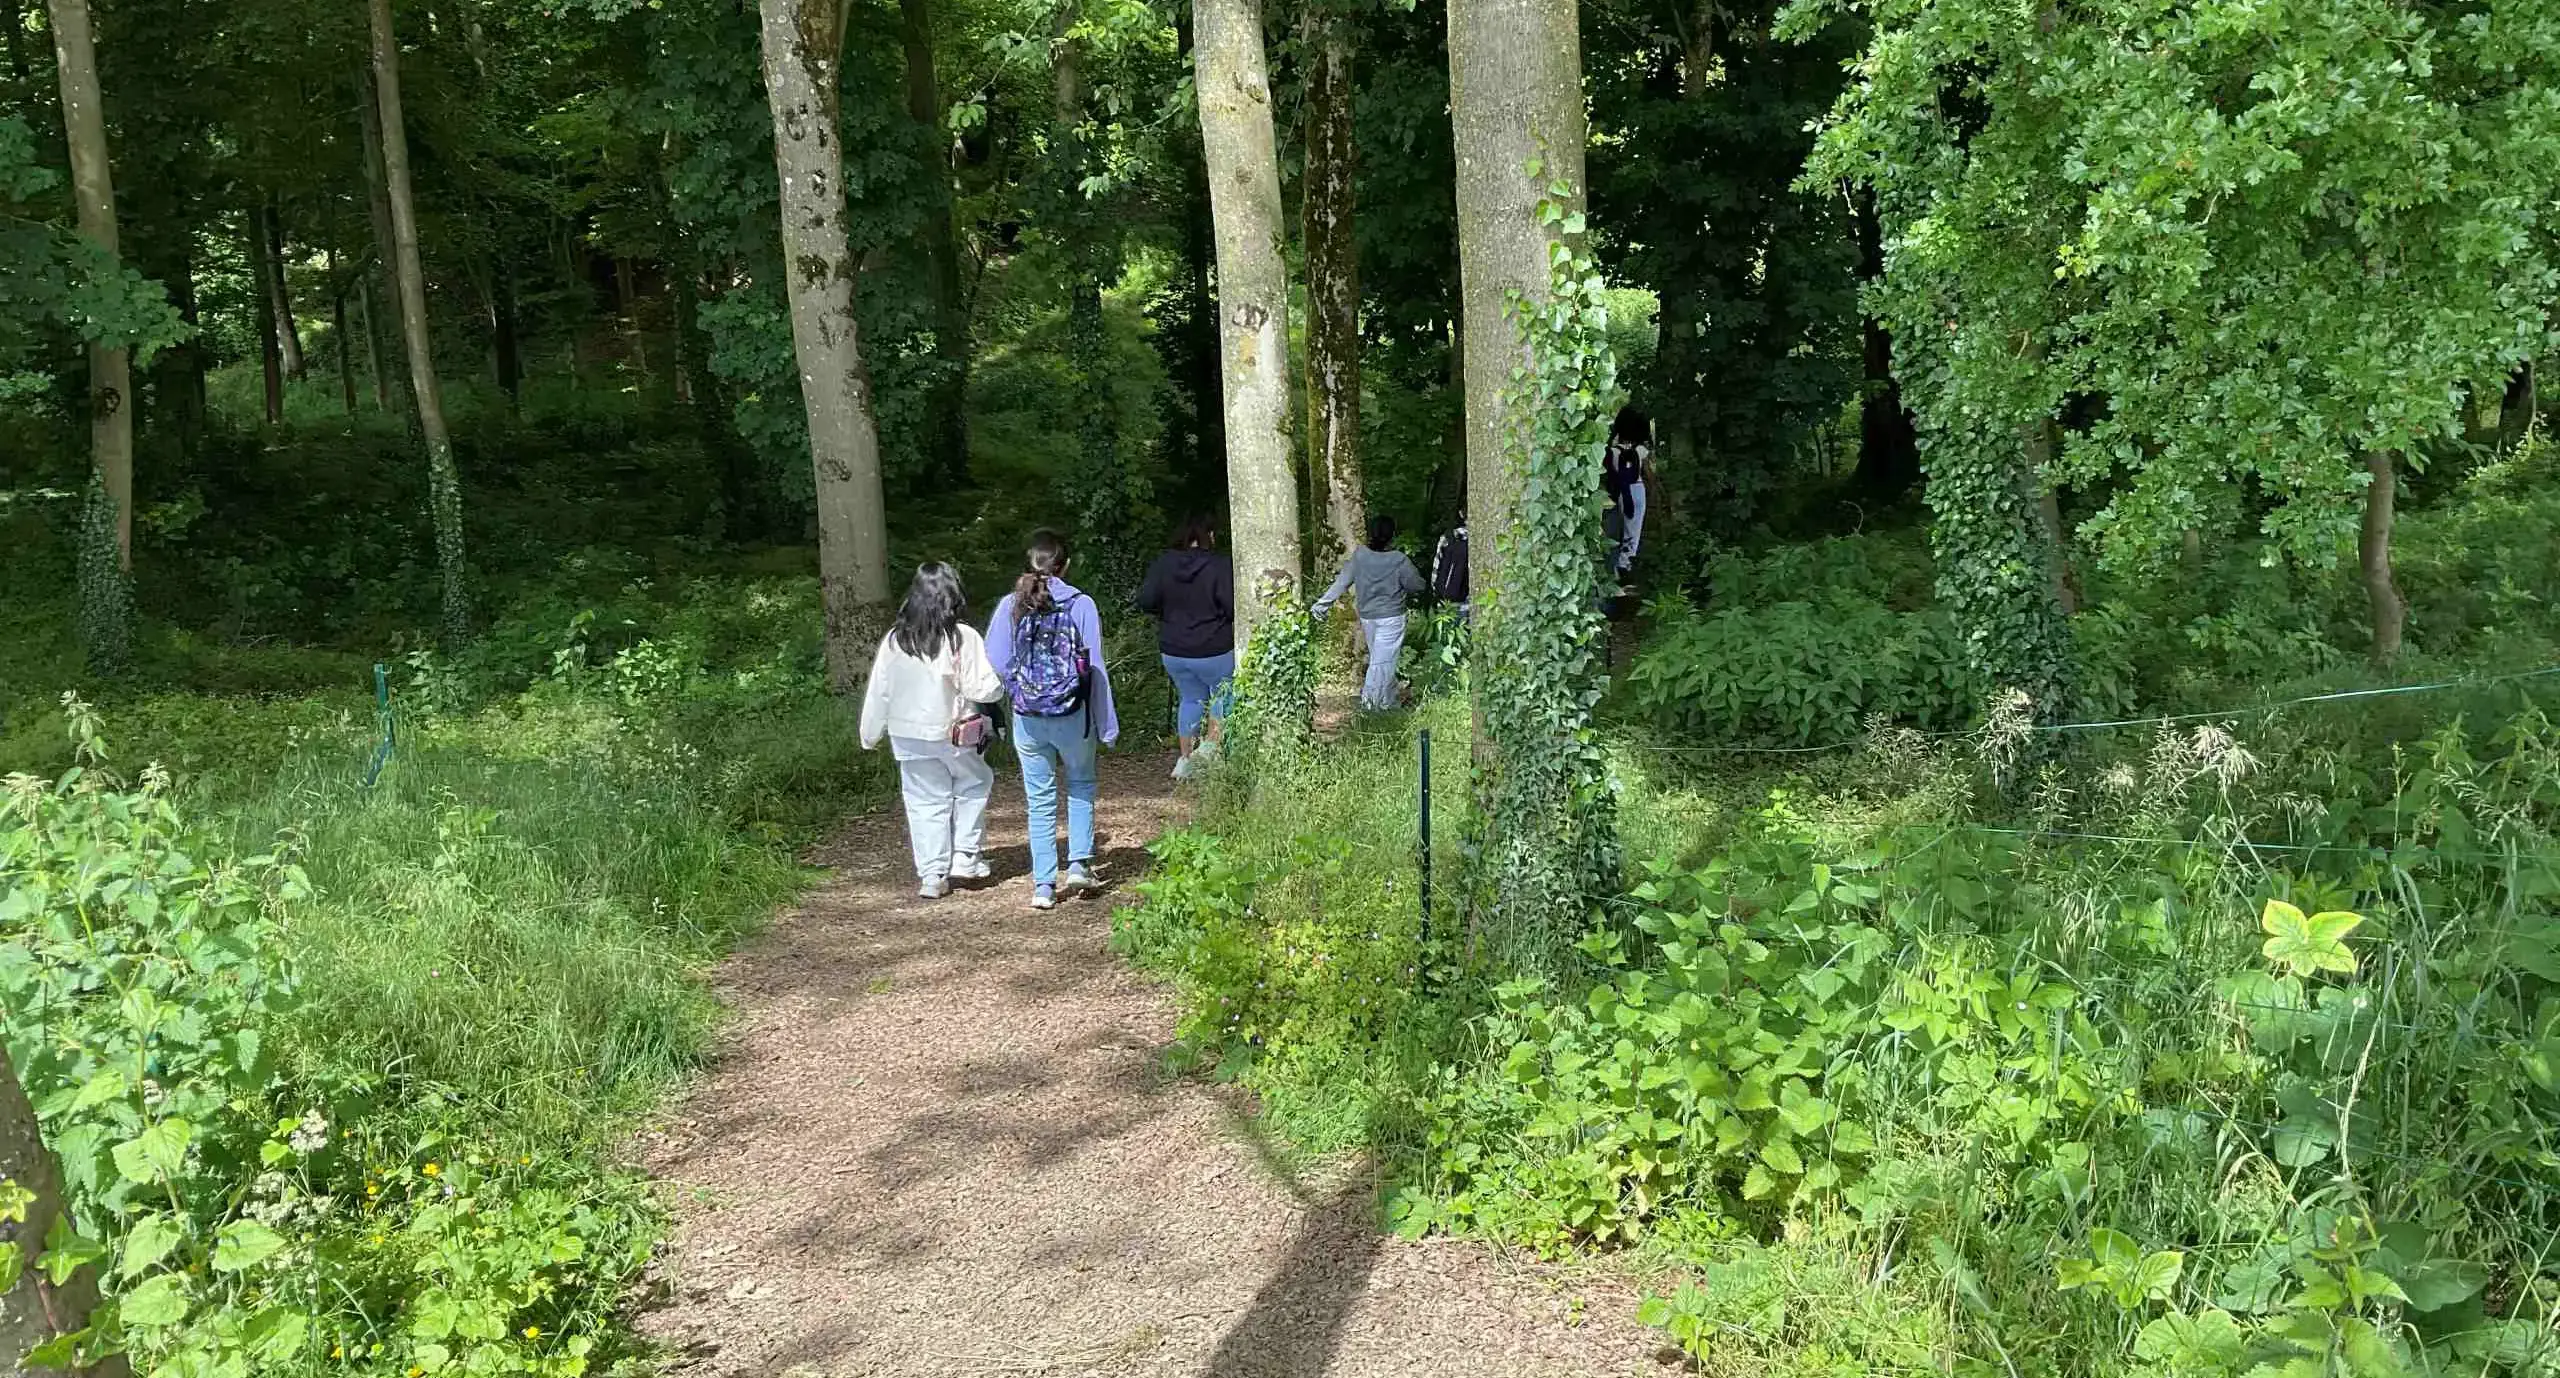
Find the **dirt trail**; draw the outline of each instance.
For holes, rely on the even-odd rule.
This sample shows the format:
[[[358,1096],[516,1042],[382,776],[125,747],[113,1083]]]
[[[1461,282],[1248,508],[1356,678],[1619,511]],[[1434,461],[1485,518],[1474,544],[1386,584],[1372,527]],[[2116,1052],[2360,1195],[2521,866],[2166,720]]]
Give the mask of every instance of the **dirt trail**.
[[[1163,1076],[1170,1004],[1107,951],[1108,908],[1147,861],[1142,848],[1175,807],[1160,757],[1106,759],[1101,848],[1113,894],[1030,911],[1019,778],[1001,775],[989,831],[997,879],[935,903],[915,899],[900,814],[860,818],[823,855],[836,875],[722,971],[738,1016],[725,1056],[641,1147],[676,1209],[677,1233],[660,1265],[663,1301],[643,1321],[689,1375],[1198,1375],[1228,1378],[1401,1375],[1663,1375],[1654,1338],[1629,1322],[1633,1298],[1612,1281],[1561,1279],[1470,1245],[1380,1238],[1370,1177],[1356,1166],[1300,1181],[1278,1162],[1229,1093]]]

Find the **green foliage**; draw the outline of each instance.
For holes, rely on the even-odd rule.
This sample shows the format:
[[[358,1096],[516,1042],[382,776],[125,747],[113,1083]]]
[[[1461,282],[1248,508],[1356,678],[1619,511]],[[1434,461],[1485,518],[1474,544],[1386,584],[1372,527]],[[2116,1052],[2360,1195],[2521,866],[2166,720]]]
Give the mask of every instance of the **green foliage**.
[[[1481,783],[1483,840],[1476,877],[1508,939],[1534,948],[1557,939],[1560,921],[1617,885],[1619,866],[1602,757],[1592,719],[1605,685],[1600,605],[1605,552],[1598,512],[1601,458],[1622,393],[1608,341],[1607,287],[1582,248],[1583,216],[1562,208],[1572,191],[1559,183],[1539,208],[1540,225],[1549,238],[1549,285],[1544,301],[1516,297],[1505,306],[1525,352],[1502,401],[1504,461],[1514,503],[1507,528],[1489,535],[1500,561],[1475,598],[1476,689],[1490,751]]]
[[[1981,702],[1980,682],[1971,671],[1951,620],[1937,611],[1897,613],[1862,599],[1840,596],[1817,603],[1792,601],[1700,614],[1681,601],[1658,602],[1653,609],[1654,630],[1624,682],[1635,709],[1666,730],[1724,741],[1792,745],[1827,744],[1852,740],[1874,720],[1938,731],[1962,726]]]
[[[1234,704],[1224,728],[1224,742],[1242,777],[1250,780],[1265,772],[1283,772],[1306,753],[1311,741],[1317,676],[1314,628],[1302,593],[1278,579],[1269,579],[1261,591],[1267,613],[1254,628],[1240,661],[1234,688]]]

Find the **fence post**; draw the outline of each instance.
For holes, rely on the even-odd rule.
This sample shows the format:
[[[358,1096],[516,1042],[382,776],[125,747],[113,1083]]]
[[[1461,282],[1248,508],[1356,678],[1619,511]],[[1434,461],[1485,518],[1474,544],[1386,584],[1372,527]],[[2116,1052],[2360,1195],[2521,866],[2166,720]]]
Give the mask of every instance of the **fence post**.
[[[368,789],[375,784],[392,756],[396,743],[396,721],[391,708],[386,665],[377,662],[373,667],[377,713],[377,721],[381,736],[368,764],[361,784]]]
[[[1421,939],[1426,945],[1430,938],[1432,914],[1431,776],[1431,736],[1429,728],[1419,729],[1419,839],[1421,926]]]

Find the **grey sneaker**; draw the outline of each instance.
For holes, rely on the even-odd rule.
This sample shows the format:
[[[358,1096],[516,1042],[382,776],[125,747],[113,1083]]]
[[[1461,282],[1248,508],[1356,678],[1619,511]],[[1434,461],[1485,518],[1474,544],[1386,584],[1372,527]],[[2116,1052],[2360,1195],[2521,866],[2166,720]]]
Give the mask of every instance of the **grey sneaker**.
[[[923,880],[917,893],[920,899],[933,900],[945,897],[950,891],[949,881],[941,876]]]
[[[1049,887],[1036,887],[1030,905],[1033,910],[1053,910],[1056,902],[1053,890]]]
[[[1071,892],[1086,892],[1098,888],[1099,882],[1086,863],[1074,863],[1068,867],[1063,880],[1064,888]]]
[[[976,855],[954,857],[950,865],[950,877],[954,880],[984,880],[992,877],[991,866],[981,857]]]

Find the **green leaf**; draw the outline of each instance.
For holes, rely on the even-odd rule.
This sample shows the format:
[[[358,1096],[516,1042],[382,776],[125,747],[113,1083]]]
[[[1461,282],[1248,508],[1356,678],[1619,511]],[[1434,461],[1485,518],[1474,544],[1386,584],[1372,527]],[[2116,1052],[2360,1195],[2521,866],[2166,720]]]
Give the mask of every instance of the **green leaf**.
[[[2486,1266],[2468,1261],[2429,1259],[2404,1271],[2400,1281],[2411,1309],[2421,1313],[2438,1311],[2470,1299],[2484,1289],[2491,1274]]]
[[[2261,948],[2267,959],[2301,977],[2321,972],[2352,973],[2358,968],[2356,958],[2343,939],[2364,921],[2360,915],[2336,910],[2306,917],[2300,909],[2284,901],[2269,898],[2261,915],[2261,929],[2270,935]]]
[[[212,1264],[216,1271],[229,1273],[244,1271],[273,1256],[286,1247],[286,1240],[272,1229],[255,1220],[237,1220],[223,1227],[218,1238]]]
[[[1755,1163],[1746,1175],[1742,1190],[1745,1200],[1760,1200],[1773,1194],[1778,1182],[1766,1168]]]
[[[2131,1286],[2140,1296],[2155,1300],[2165,1299],[2175,1287],[2183,1268],[2183,1253],[2162,1249],[2144,1257],[2132,1275]]]
[[[119,1173],[127,1181],[142,1185],[156,1185],[174,1176],[184,1161],[191,1134],[191,1125],[184,1119],[172,1117],[153,1125],[136,1138],[115,1147],[111,1154]]]
[[[150,1278],[117,1299],[121,1318],[128,1325],[150,1329],[175,1325],[185,1318],[190,1306],[184,1275],[163,1272]]]
[[[163,1212],[142,1216],[128,1229],[117,1270],[119,1277],[131,1279],[152,1270],[185,1240],[183,1228],[174,1218]]]
[[[1761,1157],[1773,1170],[1789,1175],[1801,1175],[1805,1169],[1802,1158],[1791,1140],[1782,1137],[1773,1139],[1764,1146]]]

